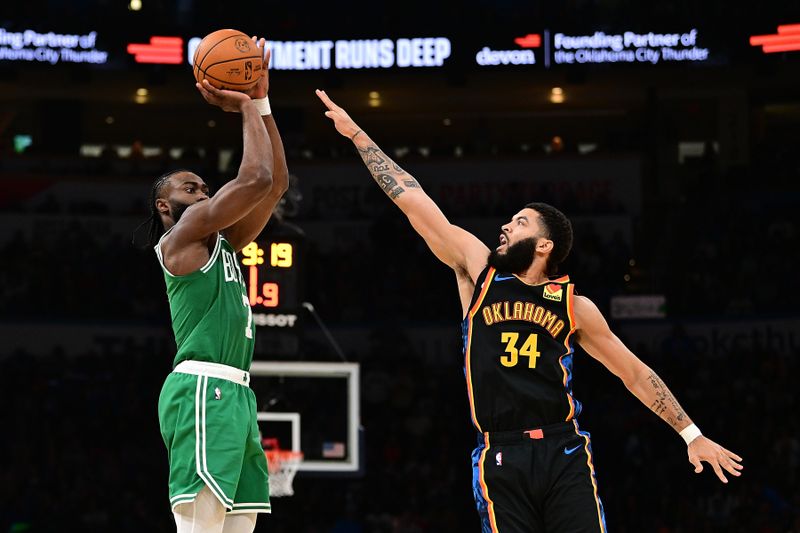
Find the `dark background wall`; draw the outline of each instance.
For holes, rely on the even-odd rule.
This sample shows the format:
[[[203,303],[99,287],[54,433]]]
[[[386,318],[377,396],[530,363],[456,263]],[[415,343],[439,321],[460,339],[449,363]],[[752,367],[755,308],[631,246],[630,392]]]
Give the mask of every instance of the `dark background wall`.
[[[724,486],[707,473],[693,475],[681,439],[626,391],[620,382],[582,351],[576,357],[574,392],[585,406],[580,425],[592,433],[600,488],[611,532],[800,531],[799,447],[794,380],[800,347],[797,301],[800,112],[797,52],[766,55],[748,44],[749,35],[775,33],[778,24],[800,24],[798,7],[776,3],[739,7],[720,2],[637,3],[592,1],[559,3],[469,2],[454,10],[443,4],[273,4],[147,1],[139,13],[120,3],[32,2],[0,6],[0,26],[10,31],[98,32],[113,61],[107,66],[25,64],[0,60],[0,377],[4,400],[0,414],[0,531],[168,531],[174,528],[168,505],[165,457],[154,406],[174,352],[162,277],[152,253],[131,246],[130,233],[147,214],[146,197],[154,177],[170,168],[190,167],[216,187],[236,174],[241,138],[239,119],[207,106],[193,91],[188,66],[137,66],[124,52],[124,45],[160,34],[193,37],[229,25],[282,40],[446,36],[454,43],[452,58],[440,69],[303,72],[272,71],[271,99],[295,179],[282,222],[272,222],[266,234],[304,234],[303,299],[313,303],[351,360],[362,364],[366,466],[362,477],[298,476],[294,498],[274,501],[273,514],[259,518],[259,532],[435,532],[479,530],[471,490],[469,454],[473,446],[459,344],[460,311],[452,273],[435,259],[358,163],[357,155],[325,120],[312,89],[325,87],[400,164],[415,175],[452,220],[492,243],[500,225],[528,201],[547,201],[563,209],[575,222],[575,247],[563,269],[603,311],[625,342],[663,377],[704,432],[745,458],[745,474]],[[472,61],[484,44],[499,49],[520,35],[558,29],[586,35],[598,31],[681,31],[698,27],[714,60],[707,64],[595,65],[479,68]],[[280,356],[292,360],[337,360],[312,318],[303,315],[295,352]],[[614,318],[612,297],[663,295],[665,318],[643,320]],[[259,359],[273,359],[278,333],[259,327]],[[30,135],[32,145],[20,152],[13,149],[19,135]],[[549,101],[553,86],[564,89],[564,104]],[[136,89],[148,88],[147,103],[135,103]],[[380,106],[369,106],[371,91],[380,92]]]

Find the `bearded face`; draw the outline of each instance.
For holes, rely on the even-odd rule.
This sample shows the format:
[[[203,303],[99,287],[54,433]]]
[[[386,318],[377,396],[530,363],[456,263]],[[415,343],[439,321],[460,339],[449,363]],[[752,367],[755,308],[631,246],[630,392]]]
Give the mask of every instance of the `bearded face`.
[[[532,264],[534,260],[536,247],[538,243],[538,238],[530,237],[508,246],[506,251],[503,254],[496,249],[491,251],[487,259],[488,265],[496,269],[497,271],[518,274],[527,270]]]
[[[185,211],[191,204],[178,202],[171,200],[169,202],[173,219],[176,225],[180,218]]]

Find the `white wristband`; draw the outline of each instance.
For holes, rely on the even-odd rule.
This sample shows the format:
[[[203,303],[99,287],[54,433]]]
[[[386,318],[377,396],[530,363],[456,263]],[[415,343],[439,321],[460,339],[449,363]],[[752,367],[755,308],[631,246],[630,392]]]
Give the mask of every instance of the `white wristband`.
[[[268,97],[260,99],[254,99],[252,100],[255,105],[261,116],[266,116],[271,114],[271,109]]]
[[[679,432],[680,436],[683,438],[688,446],[693,440],[702,435],[701,431],[699,429],[695,424],[691,424]]]

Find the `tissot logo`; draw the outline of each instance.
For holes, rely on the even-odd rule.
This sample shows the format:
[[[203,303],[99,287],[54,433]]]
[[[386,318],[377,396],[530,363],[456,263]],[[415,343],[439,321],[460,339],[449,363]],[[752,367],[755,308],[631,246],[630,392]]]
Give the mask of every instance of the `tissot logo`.
[[[540,34],[528,34],[524,36],[515,38],[514,43],[523,49],[505,50],[492,50],[487,46],[481,49],[476,55],[476,62],[482,66],[509,65],[531,65],[536,64],[536,58],[532,48],[540,48],[542,41]]]
[[[755,35],[750,37],[750,42],[751,46],[762,46],[763,53],[773,53],[795,51],[800,51],[800,24],[793,24],[791,25],[780,25],[777,29],[777,34],[765,35]]]

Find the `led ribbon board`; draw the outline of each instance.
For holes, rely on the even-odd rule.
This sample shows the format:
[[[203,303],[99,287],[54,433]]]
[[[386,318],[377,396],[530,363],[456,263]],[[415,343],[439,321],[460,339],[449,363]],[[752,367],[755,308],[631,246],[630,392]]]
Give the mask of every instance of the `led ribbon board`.
[[[52,32],[40,33],[31,29],[27,29],[17,32],[9,31],[4,28],[0,28],[0,61],[31,62],[47,63],[53,65],[60,63],[72,63],[103,64],[107,63],[109,54],[105,51],[96,49],[98,35],[96,31],[92,31],[86,34],[61,34]]]

